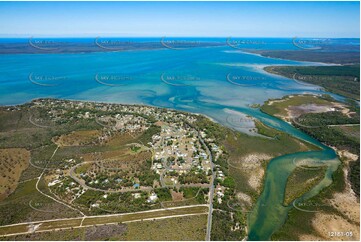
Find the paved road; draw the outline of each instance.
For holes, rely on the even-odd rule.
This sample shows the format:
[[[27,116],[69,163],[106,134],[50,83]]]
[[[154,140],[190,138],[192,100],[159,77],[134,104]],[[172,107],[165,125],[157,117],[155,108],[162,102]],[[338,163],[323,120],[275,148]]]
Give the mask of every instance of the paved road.
[[[30,123],[37,127],[42,128],[48,128],[51,127],[46,125],[42,125],[35,123],[32,119],[32,115],[31,115],[28,120],[29,120]]]
[[[214,181],[215,177],[213,160],[211,152],[208,147],[205,143],[201,136],[199,131],[197,131],[198,133],[199,139],[201,142],[206,148],[206,150],[208,154],[210,162],[212,174],[210,183],[209,200],[209,210],[207,224],[207,229],[205,241],[210,241],[212,224],[212,220],[213,204],[214,189],[215,189],[214,185]]]
[[[326,125],[330,127],[344,126],[349,127],[356,126],[360,126],[360,124],[339,124],[335,125]]]
[[[117,224],[120,222],[126,223],[149,220],[170,218],[206,214],[206,210],[196,209],[198,207],[202,207],[206,208],[209,206],[204,204],[202,205],[194,205],[174,207],[163,209],[157,209],[137,212],[103,215],[99,215],[83,217],[66,218],[38,221],[27,222],[0,226],[0,237],[4,237],[25,234],[63,230],[84,227],[89,227],[94,225]],[[179,210],[180,214],[167,215],[163,213],[168,210]],[[87,221],[85,225],[82,225],[85,219]],[[114,218],[107,220],[103,218]],[[68,222],[65,224],[61,221]],[[14,231],[20,231],[15,233]]]

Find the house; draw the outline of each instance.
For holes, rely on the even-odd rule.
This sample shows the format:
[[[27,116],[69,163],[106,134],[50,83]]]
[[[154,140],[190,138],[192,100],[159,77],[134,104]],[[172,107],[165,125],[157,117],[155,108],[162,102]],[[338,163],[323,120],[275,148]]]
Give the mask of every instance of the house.
[[[152,203],[156,201],[157,200],[158,200],[157,194],[155,194],[154,192],[152,193],[151,194],[147,200],[148,203]]]
[[[53,186],[61,182],[60,180],[55,180],[53,181],[48,183],[49,188],[51,186]]]
[[[133,193],[132,196],[136,199],[141,198],[141,193]]]

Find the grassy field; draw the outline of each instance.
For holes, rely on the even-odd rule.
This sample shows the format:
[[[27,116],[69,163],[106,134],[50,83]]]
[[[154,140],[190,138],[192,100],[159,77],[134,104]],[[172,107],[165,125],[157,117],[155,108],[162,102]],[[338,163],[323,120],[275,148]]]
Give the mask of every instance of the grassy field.
[[[122,235],[127,229],[125,224],[118,225],[109,225],[95,226],[83,228],[76,228],[68,230],[63,230],[47,232],[27,234],[23,235],[19,235],[6,237],[0,237],[0,240],[21,241],[55,241],[59,240],[64,241],[80,241],[78,240],[86,241],[109,240],[113,239],[117,239],[122,236]]]
[[[20,183],[14,192],[7,197],[7,198],[0,202],[0,225],[10,224],[23,222],[41,220],[78,216],[79,214],[68,208],[63,205],[57,203],[44,196],[37,191],[35,187],[36,181],[35,179],[26,182]],[[45,188],[45,184],[42,182],[38,185],[42,190]]]
[[[18,184],[18,182],[23,171],[28,167],[29,163],[30,156],[30,152],[25,149],[19,148],[11,148],[7,149],[0,149],[0,201],[5,198],[14,191]]]
[[[194,214],[206,213],[209,209],[205,206],[199,206],[195,207],[185,208],[174,209],[164,210],[152,212],[153,211],[146,212],[142,212],[131,214],[127,214],[114,216],[102,217],[86,218],[83,223],[83,225],[101,224],[110,223],[115,223],[128,221],[135,220],[139,220],[151,218],[156,217],[169,216],[173,216],[185,214],[189,214],[196,213]]]
[[[75,146],[88,145],[96,143],[99,141],[98,137],[102,134],[100,130],[82,130],[78,131],[74,131],[70,133],[65,135],[61,135],[55,142],[58,146]]]
[[[127,229],[126,233],[117,239],[123,240],[127,240],[150,241],[162,241],[166,240],[173,241],[201,241],[205,238],[207,219],[207,215],[195,215],[197,216],[179,217],[171,218],[159,220],[149,221],[136,222],[127,224]]]
[[[207,215],[193,215],[195,216],[178,217],[149,221],[142,221],[112,225],[100,225],[82,228],[75,228],[68,230],[55,231],[13,236],[0,238],[0,240],[44,240],[49,240],[51,241],[62,240],[66,241],[71,240],[83,240],[87,241],[100,240],[114,240],[137,241],[160,241],[164,240],[175,241],[199,241],[204,240],[207,220]]]
[[[87,217],[84,219],[83,226],[106,224],[120,223],[124,222],[137,220],[141,221],[147,219],[157,218],[171,216],[169,217],[179,216],[187,214],[206,214],[208,210],[208,206],[199,206],[195,207],[189,207],[185,208],[169,209],[157,211],[151,211],[128,214],[113,215],[101,217],[102,216],[92,217]],[[45,221],[38,223],[35,222],[34,225],[38,225],[37,231],[47,230],[62,229],[68,229],[79,226],[83,218],[70,218],[65,220],[53,221]],[[21,224],[23,225],[18,225],[2,227],[0,229],[0,235],[23,232],[28,231],[28,224]]]
[[[52,144],[52,137],[58,136],[69,133],[69,131],[76,130],[92,130],[102,128],[93,120],[83,120],[85,119],[78,120],[74,119],[70,120],[60,120],[59,123],[52,123],[47,116],[43,117],[39,112],[43,114],[44,110],[32,110],[27,106],[30,104],[25,104],[22,108],[15,111],[9,111],[4,109],[0,109],[0,119],[2,124],[0,127],[0,147],[5,148],[12,147],[27,148],[28,150]]]

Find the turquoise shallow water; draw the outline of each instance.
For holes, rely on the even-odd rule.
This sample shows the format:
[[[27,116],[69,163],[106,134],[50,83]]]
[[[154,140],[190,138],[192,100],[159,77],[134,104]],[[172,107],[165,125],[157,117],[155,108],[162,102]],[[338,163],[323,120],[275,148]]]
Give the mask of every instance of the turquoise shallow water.
[[[212,48],[196,48],[179,51],[166,49],[159,50],[72,54],[30,54],[0,55],[0,82],[2,86],[0,93],[0,104],[6,105],[22,103],[37,97],[56,97],[61,98],[133,103],[144,103],[159,106],[175,107],[187,104],[189,100],[194,100],[236,106],[245,106],[252,103],[261,103],[269,98],[294,93],[310,92],[319,93],[318,87],[304,86],[288,79],[267,75],[261,71],[261,67],[267,65],[282,65],[307,64],[291,61],[271,59],[243,53],[228,47],[214,47]],[[95,79],[97,75],[101,78],[109,77],[108,84],[117,84],[114,86],[108,86],[98,83]],[[235,78],[240,78],[234,83],[240,83],[244,86],[238,86],[228,82],[226,78],[228,74]],[[172,83],[179,85],[173,86],[161,81],[162,75]],[[29,79],[37,80],[42,86],[32,83]],[[55,86],[44,86],[50,84]]]
[[[160,49],[154,50],[65,54],[12,54],[0,55],[0,105],[20,104],[36,98],[45,97],[134,104],[144,104],[175,109],[204,114],[223,124],[232,128],[237,128],[229,124],[230,110],[254,116],[268,125],[322,147],[323,151],[298,153],[272,159],[267,170],[264,190],[249,218],[249,240],[268,240],[273,232],[283,224],[290,208],[282,206],[284,188],[287,177],[295,167],[293,159],[310,158],[327,161],[329,168],[323,182],[307,195],[311,196],[330,183],[331,175],[338,165],[338,161],[333,151],[285,122],[262,113],[256,109],[249,108],[248,105],[257,103],[261,104],[269,98],[275,98],[290,94],[305,93],[326,93],[316,86],[303,85],[290,79],[267,74],[261,68],[268,65],[313,65],[315,64],[268,58],[242,52],[227,46],[203,48],[193,48],[182,50]],[[269,48],[295,48],[287,41],[274,39]],[[238,129],[242,131],[243,124],[240,123]]]

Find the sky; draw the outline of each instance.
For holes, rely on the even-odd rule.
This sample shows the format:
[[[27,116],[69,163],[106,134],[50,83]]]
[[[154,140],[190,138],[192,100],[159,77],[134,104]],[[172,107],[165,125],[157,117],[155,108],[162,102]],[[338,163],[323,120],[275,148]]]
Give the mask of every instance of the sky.
[[[176,36],[203,37],[292,37],[297,36],[301,37],[352,38],[360,38],[360,7],[359,2],[0,2],[0,37],[56,36],[91,37],[97,36],[142,37]]]

